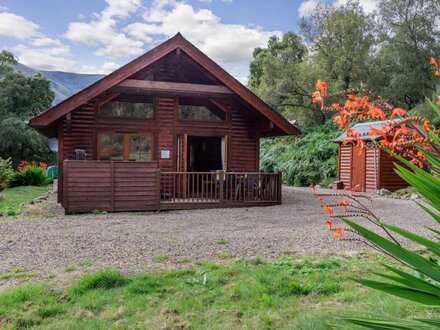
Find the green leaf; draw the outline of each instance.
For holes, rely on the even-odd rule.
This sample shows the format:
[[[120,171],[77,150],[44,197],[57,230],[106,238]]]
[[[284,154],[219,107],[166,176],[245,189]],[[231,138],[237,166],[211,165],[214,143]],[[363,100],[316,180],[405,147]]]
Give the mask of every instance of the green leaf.
[[[422,209],[433,217],[436,221],[440,223],[440,214],[438,214],[426,207],[418,202],[416,202]]]
[[[381,330],[432,330],[433,328],[429,326],[426,326],[418,322],[410,320],[392,319],[388,318],[386,319],[382,319],[354,318],[342,317],[341,319],[353,324],[361,326],[365,328]]]
[[[377,281],[358,279],[352,279],[355,281],[365,286],[393,295],[409,300],[417,302],[425,305],[436,306],[440,306],[440,297],[436,295],[415,289],[410,288],[393,284],[386,283]]]
[[[420,322],[422,322],[428,324],[433,325],[437,328],[440,328],[440,319],[436,318],[438,319],[424,319],[416,318],[418,319],[414,319]]]
[[[429,200],[431,201],[430,205],[440,211],[440,180],[422,170],[421,171],[428,175],[427,177],[424,175],[419,175],[419,173],[414,173],[404,168],[398,164],[395,164],[396,167],[395,172],[400,176],[412,186],[421,194]]]
[[[422,291],[429,292],[440,297],[440,288],[437,286],[424,280],[413,275],[393,267],[386,265],[382,265],[387,268],[389,270],[400,276],[402,278],[399,278],[401,283],[408,286],[409,287],[415,288]]]
[[[437,104],[433,103],[430,99],[426,97],[426,99],[433,109],[437,114],[439,117],[440,115],[440,108]]]
[[[388,224],[381,222],[380,223],[381,225],[401,235],[402,236],[407,238],[414,242],[415,242],[426,247],[434,253],[439,256],[440,256],[440,244],[436,242],[430,240],[406,230],[399,227]]]
[[[417,254],[406,249],[361,226],[360,225],[345,218],[341,217],[340,219],[344,222],[351,227],[361,235],[374,244],[403,262],[436,281],[440,282],[440,273],[439,268],[434,266],[431,262],[425,259]]]

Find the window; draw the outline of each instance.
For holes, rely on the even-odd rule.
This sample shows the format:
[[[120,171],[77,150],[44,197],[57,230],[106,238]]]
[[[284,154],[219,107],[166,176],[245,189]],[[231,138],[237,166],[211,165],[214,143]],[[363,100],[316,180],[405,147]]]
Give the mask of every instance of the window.
[[[147,135],[129,135],[129,154],[128,159],[130,160],[145,161],[152,160],[152,149],[151,136]]]
[[[142,161],[146,161],[153,160],[153,139],[151,134],[116,133],[99,133],[98,140],[98,160],[119,160]]]
[[[152,119],[154,116],[154,111],[153,104],[150,102],[146,103],[142,102],[114,101],[111,101],[104,104],[99,107],[98,114],[102,116],[113,117],[132,117],[147,118]]]
[[[226,118],[224,111],[212,105],[202,104],[197,104],[191,101],[192,100],[188,100],[180,99],[178,118],[180,120],[189,120],[212,121],[224,121]]]

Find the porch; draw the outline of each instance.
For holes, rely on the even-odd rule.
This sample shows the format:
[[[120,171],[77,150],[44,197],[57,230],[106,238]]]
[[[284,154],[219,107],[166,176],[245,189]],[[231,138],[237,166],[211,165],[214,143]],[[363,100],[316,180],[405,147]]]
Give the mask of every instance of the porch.
[[[65,160],[63,164],[63,180],[62,203],[66,213],[89,212],[96,210],[105,211],[149,211],[209,208],[261,206],[280,204],[282,199],[281,188],[281,173],[241,172],[227,172],[223,171],[201,172],[161,172],[156,161],[119,161]]]

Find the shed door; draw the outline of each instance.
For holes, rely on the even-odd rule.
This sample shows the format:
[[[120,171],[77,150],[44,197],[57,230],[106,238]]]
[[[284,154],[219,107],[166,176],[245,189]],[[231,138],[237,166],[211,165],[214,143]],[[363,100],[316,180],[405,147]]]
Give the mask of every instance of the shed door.
[[[352,187],[354,187],[359,184],[361,187],[361,191],[365,191],[365,183],[366,175],[365,177],[366,169],[366,154],[365,150],[361,152],[361,147],[359,146],[353,146],[352,157]]]

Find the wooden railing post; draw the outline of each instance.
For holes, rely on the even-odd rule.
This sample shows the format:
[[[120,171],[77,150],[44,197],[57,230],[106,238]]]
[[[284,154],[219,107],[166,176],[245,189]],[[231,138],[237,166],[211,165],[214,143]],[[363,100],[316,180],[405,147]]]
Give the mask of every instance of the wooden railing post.
[[[161,201],[160,203],[161,197],[161,172],[159,168],[156,171],[156,210],[159,211],[160,211],[161,207]]]
[[[68,160],[64,160],[63,165],[63,175],[62,179],[63,183],[62,202],[62,206],[64,207],[66,215],[68,212],[69,214],[68,203]]]
[[[278,188],[278,204],[281,204],[282,202],[282,172],[278,172],[277,182]]]
[[[113,211],[115,210],[114,205],[115,186],[114,169],[114,161],[111,161],[110,166],[110,172],[111,188],[110,201],[110,205],[111,211]]]
[[[220,183],[219,191],[220,197],[219,195],[219,200],[220,204],[223,204],[224,202],[224,184],[226,177],[225,178],[225,173],[224,171],[220,171],[219,174],[219,185]]]

